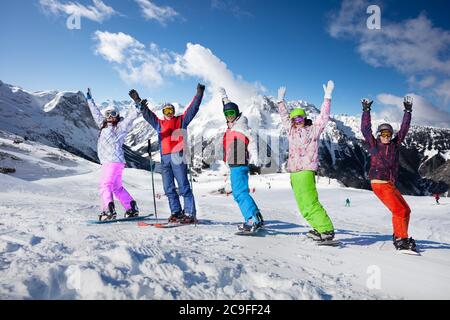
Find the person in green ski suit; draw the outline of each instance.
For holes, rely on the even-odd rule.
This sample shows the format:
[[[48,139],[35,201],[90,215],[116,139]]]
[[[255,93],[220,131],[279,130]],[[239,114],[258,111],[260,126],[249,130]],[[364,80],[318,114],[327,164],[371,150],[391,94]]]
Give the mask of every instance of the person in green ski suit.
[[[323,132],[329,119],[330,112],[331,96],[334,86],[333,81],[328,81],[328,85],[324,86],[325,95],[320,114],[314,123],[308,118],[304,109],[296,108],[289,112],[284,101],[286,91],[286,87],[281,87],[278,92],[278,106],[281,119],[284,128],[287,132],[289,144],[289,153],[287,169],[290,174],[291,185],[295,196],[298,207],[301,213],[313,229],[306,235],[316,241],[328,241],[333,240],[335,235],[333,224],[327,213],[319,201],[316,186],[315,177],[318,166],[318,144],[321,133]]]

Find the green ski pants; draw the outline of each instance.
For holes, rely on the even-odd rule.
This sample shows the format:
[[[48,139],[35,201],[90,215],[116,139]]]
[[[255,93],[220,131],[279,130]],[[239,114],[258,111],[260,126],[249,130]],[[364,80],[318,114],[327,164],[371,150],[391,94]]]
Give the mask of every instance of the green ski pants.
[[[290,177],[291,181],[291,185],[294,193],[299,210],[303,216],[311,226],[313,228],[320,233],[323,233],[329,231],[334,231],[334,227],[327,213],[319,201],[315,180],[315,171],[304,171],[291,173]]]

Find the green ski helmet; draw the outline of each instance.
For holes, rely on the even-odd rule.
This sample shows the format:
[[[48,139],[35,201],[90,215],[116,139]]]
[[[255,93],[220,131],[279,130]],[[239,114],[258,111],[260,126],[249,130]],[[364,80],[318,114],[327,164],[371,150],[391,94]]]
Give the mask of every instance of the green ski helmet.
[[[290,113],[290,119],[292,119],[299,116],[304,118],[308,117],[307,116],[306,111],[300,108],[297,108],[293,109]]]

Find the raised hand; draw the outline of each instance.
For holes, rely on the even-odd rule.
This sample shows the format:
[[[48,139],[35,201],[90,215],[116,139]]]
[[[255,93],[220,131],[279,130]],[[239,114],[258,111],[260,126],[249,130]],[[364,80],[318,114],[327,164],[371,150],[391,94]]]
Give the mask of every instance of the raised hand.
[[[141,102],[141,98],[139,96],[138,92],[135,90],[133,89],[129,91],[129,95],[133,100],[135,103],[139,103]]]
[[[205,89],[205,85],[203,85],[199,83],[198,82],[197,89],[197,95],[199,96],[204,94]]]
[[[230,102],[231,102],[228,97],[226,91],[223,87],[220,87],[219,89],[219,93],[220,93],[223,105],[225,105]]]
[[[219,88],[219,92],[220,94],[222,99],[224,99],[228,98],[227,95],[226,90],[222,87]]]
[[[412,112],[413,102],[413,98],[409,96],[406,96],[404,99],[404,109],[405,107],[404,111],[408,112]]]
[[[88,100],[91,100],[92,98],[91,89],[89,88],[88,87],[86,96]]]
[[[278,98],[277,102],[281,102],[285,100],[286,89],[287,88],[283,86],[278,89]]]
[[[373,101],[368,100],[370,99],[365,98],[361,100],[361,101],[363,108],[364,113],[365,111],[369,111],[369,112],[371,111],[371,107],[373,103]]]
[[[324,98],[327,99],[331,99],[332,97],[332,93],[334,89],[334,82],[331,80],[329,80],[327,84],[328,85],[323,85],[324,93]]]

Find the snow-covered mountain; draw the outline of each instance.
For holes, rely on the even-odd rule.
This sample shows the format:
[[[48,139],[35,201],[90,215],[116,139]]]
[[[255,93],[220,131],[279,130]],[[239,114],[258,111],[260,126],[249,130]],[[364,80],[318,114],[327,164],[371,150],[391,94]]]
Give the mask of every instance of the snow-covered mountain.
[[[0,82],[0,111],[2,115],[0,122],[0,130],[15,134],[53,146],[58,147],[91,160],[96,160],[96,143],[98,132],[87,107],[85,99],[81,92],[44,92],[30,93],[20,88]],[[400,159],[401,165],[399,183],[400,190],[405,194],[420,195],[447,191],[450,184],[450,129],[415,126],[413,124],[402,148]],[[346,186],[369,189],[367,177],[369,156],[362,140],[359,116],[333,115],[321,138],[319,151],[320,161],[319,175],[336,179]],[[241,110],[248,117],[251,128],[258,136],[260,144],[260,160],[267,164],[263,169],[253,168],[257,172],[270,173],[283,171],[287,157],[288,145],[286,134],[282,128],[274,97],[257,96],[247,105],[241,106]],[[222,136],[226,128],[219,100],[216,107],[204,102],[199,113],[189,126],[188,135],[195,168],[197,172],[216,164],[222,157]],[[125,148],[128,162],[134,167],[149,168],[148,161],[142,157],[148,157],[148,140],[151,139],[154,160],[159,161],[157,137],[155,130],[141,117],[127,136]],[[320,111],[316,106],[304,101],[292,101],[287,103],[289,108],[300,107],[305,109],[313,120]],[[125,115],[130,105],[130,101],[107,101],[99,104],[103,107],[113,105]],[[162,118],[161,105],[150,103],[150,108]],[[175,104],[177,113],[181,114],[185,110],[185,105]],[[384,120],[373,120],[373,129]],[[394,129],[399,129],[399,123],[393,123]]]
[[[19,87],[6,84],[0,81],[0,130],[20,136],[25,140],[37,141],[46,145],[60,148],[92,161],[98,161],[96,148],[98,136],[98,129],[88,109],[86,100],[82,92],[66,92],[46,91],[31,93]],[[126,159],[129,166],[148,169],[149,161],[125,146]]]
[[[448,190],[450,183],[450,129],[417,126],[413,125],[402,147],[400,158],[401,169],[398,184],[400,190],[405,194],[418,195],[423,195],[437,192],[442,193]],[[319,148],[320,166],[318,175],[335,179],[349,187],[369,189],[370,187],[367,177],[369,166],[369,156],[362,138],[360,127],[360,116],[337,115],[332,117],[321,137]],[[267,173],[283,171],[288,155],[288,144],[286,133],[281,126],[281,122],[274,97],[255,97],[249,105],[241,107],[241,111],[248,117],[251,128],[258,135],[260,144],[259,156],[261,161],[265,162],[267,168],[253,170]],[[197,172],[222,159],[221,148],[223,134],[226,129],[219,101],[218,108],[213,110],[203,107],[197,116],[189,126],[189,140],[195,168]],[[146,140],[150,137],[156,142],[155,132],[142,120],[132,131],[127,140],[127,144],[134,150],[142,152],[147,148]],[[302,107],[308,112],[310,118],[315,119],[320,111],[316,106],[304,101],[292,101],[287,103],[289,108]],[[380,124],[387,121],[385,119],[372,120],[374,130]],[[392,123],[395,130],[399,130],[401,123]],[[158,147],[155,142],[152,146],[153,151],[157,151]],[[179,114],[184,110],[184,106],[179,106],[178,110]],[[160,106],[154,109],[159,110]]]

